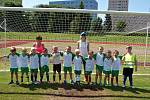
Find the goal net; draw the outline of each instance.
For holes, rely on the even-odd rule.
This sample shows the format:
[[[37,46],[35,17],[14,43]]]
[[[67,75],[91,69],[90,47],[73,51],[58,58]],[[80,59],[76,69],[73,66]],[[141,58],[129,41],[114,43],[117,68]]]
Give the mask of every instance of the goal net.
[[[120,55],[124,55],[126,46],[133,46],[133,51],[137,56],[138,61],[138,65],[146,67],[150,66],[150,40],[148,35],[150,30],[150,13],[144,13],[116,11],[101,11],[97,10],[77,9],[55,8],[36,8],[6,7],[0,7],[0,58],[8,54],[10,46],[16,46],[18,52],[21,52],[21,48],[24,47],[30,49],[35,41],[36,36],[40,34],[43,38],[43,42],[46,48],[51,51],[52,46],[54,45],[58,46],[60,50],[64,50],[67,45],[72,46],[72,50],[74,53],[74,49],[78,47],[76,42],[80,39],[80,32],[87,32],[87,39],[90,43],[90,50],[97,52],[99,46],[103,46],[105,49],[105,51],[110,50],[115,51],[113,50],[118,50],[120,53]]]

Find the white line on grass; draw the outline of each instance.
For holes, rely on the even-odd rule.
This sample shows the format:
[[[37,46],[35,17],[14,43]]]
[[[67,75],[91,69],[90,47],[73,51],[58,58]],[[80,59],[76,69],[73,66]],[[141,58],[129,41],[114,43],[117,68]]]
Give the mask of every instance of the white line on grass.
[[[150,76],[150,74],[132,74],[135,76]],[[0,72],[9,72],[11,70],[0,70]],[[61,71],[62,74],[64,74],[64,71]],[[53,73],[53,71],[50,71],[50,73]],[[123,74],[118,74],[121,76]],[[95,74],[97,73],[93,73],[91,74]],[[84,74],[83,72],[82,74]],[[20,70],[19,69],[19,71],[20,71]]]

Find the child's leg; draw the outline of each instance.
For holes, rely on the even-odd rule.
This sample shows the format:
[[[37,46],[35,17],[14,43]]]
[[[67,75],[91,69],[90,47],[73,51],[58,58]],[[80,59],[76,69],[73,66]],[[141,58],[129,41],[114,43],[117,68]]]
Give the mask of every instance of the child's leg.
[[[23,77],[24,73],[22,71],[21,76],[21,82],[23,82]]]
[[[43,72],[39,73],[41,74],[40,77],[40,82],[42,82],[44,73]]]
[[[11,72],[11,82],[13,82],[13,72]]]
[[[66,82],[67,73],[68,72],[64,72],[64,79]]]
[[[46,72],[47,83],[48,81],[49,83],[49,72]]]
[[[110,83],[110,74],[108,74],[108,86]]]
[[[37,80],[37,72],[34,73],[35,83]]]
[[[72,72],[69,72],[70,76],[70,80],[72,81]]]
[[[89,83],[91,83],[91,73],[89,76]]]
[[[118,76],[116,76],[116,83],[118,87]]]
[[[29,76],[27,71],[26,73],[26,77],[28,82],[29,82]]]
[[[18,81],[18,72],[15,72],[16,80],[17,83]]]
[[[88,75],[86,73],[85,76],[86,82],[88,82]]]
[[[55,70],[53,73],[53,82],[55,82],[56,72]]]
[[[31,81],[34,82],[33,79],[33,72],[31,72]]]
[[[126,85],[126,83],[127,75],[123,75],[123,87],[127,86]]]
[[[61,80],[61,72],[57,73],[59,74],[59,83]]]
[[[96,71],[95,82],[97,85],[98,74],[99,74],[98,71]]]
[[[102,83],[102,72],[99,73],[99,79],[101,85]]]
[[[113,85],[114,76],[112,76],[111,79],[111,84],[113,87],[114,83]]]
[[[133,83],[132,74],[129,75],[130,87],[134,86],[133,85]]]
[[[106,83],[107,75],[105,73],[104,80],[104,85],[106,85]]]

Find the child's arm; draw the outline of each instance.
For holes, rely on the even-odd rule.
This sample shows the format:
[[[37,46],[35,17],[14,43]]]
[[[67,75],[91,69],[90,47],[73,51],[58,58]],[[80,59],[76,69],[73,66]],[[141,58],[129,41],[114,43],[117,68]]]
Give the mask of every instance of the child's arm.
[[[93,56],[94,60],[96,60],[97,53],[96,52]]]
[[[79,41],[77,41],[77,49],[79,49]]]
[[[87,44],[87,50],[89,53],[89,46],[90,46],[88,41]]]

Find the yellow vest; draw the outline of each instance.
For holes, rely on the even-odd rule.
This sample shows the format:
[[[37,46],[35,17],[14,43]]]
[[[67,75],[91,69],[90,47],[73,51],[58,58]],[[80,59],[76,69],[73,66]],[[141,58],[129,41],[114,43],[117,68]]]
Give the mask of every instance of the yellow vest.
[[[133,55],[127,54],[123,57],[124,63],[124,68],[134,68],[135,67],[136,59],[136,55],[131,54]]]

